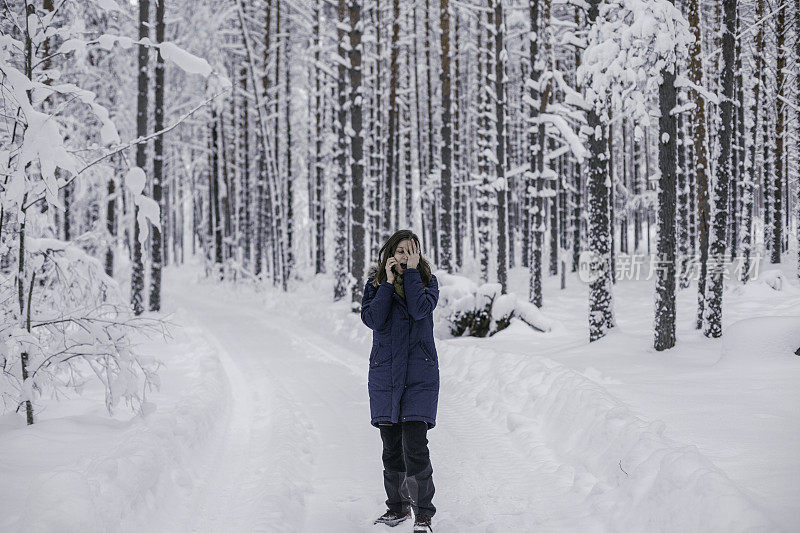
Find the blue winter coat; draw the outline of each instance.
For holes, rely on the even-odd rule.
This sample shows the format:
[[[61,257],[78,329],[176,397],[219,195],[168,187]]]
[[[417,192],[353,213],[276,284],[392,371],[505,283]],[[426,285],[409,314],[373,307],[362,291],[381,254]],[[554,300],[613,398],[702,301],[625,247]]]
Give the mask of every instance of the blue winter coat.
[[[362,300],[361,319],[373,332],[373,343],[369,360],[368,390],[370,400],[371,424],[377,427],[380,422],[425,421],[430,429],[435,426],[440,381],[437,356],[433,334],[433,311],[437,305],[439,293],[437,278],[433,275],[427,287],[423,286],[420,272],[414,268],[407,268],[403,274],[405,301],[396,293],[393,285],[385,281],[375,288],[372,275],[365,286]]]

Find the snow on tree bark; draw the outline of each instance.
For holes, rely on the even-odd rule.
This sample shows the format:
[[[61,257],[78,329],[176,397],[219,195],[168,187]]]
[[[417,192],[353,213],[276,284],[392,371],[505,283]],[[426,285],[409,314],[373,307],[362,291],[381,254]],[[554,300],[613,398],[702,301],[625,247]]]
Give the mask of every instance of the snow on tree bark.
[[[149,311],[159,311],[161,307],[161,281],[163,236],[160,228],[154,225],[151,229],[151,261],[149,307]],[[162,198],[163,162],[163,136],[159,135],[154,140],[153,171],[153,199],[159,206],[162,228],[166,219],[166,207]],[[154,105],[154,131],[160,131],[164,126],[164,61],[162,56],[158,53],[156,60],[154,86],[155,84]],[[156,0],[156,42],[161,44],[164,40],[164,32],[165,0]]]
[[[144,311],[144,268],[142,256],[142,245],[139,238],[141,230],[139,226],[139,206],[135,204],[133,221],[134,229],[134,237],[131,242],[132,250],[131,283],[131,301],[135,315],[141,315]],[[147,133],[148,82],[149,78],[147,69],[149,54],[149,48],[144,45],[138,45],[138,85],[137,108],[137,137],[144,137]],[[149,37],[149,10],[150,0],[139,0],[139,40]],[[136,149],[136,166],[140,168],[146,168],[146,143],[138,143]]]
[[[716,182],[714,190],[714,206],[715,210],[710,247],[710,258],[714,260],[714,268],[708,271],[709,282],[704,334],[709,337],[719,337],[722,333],[722,299],[724,264],[725,259],[727,219],[729,215],[727,208],[728,190],[732,162],[731,147],[733,135],[734,46],[737,0],[732,0],[724,4],[724,32],[722,40],[722,50],[721,85],[723,98],[720,104],[721,118],[721,127],[719,131],[720,147],[716,169]]]
[[[606,129],[602,123],[600,114],[602,102],[596,99],[587,114],[589,157],[587,167],[587,185],[589,212],[589,250],[596,254],[600,267],[600,274],[590,283],[589,300],[589,341],[595,341],[603,337],[609,327],[608,316],[612,314],[613,300],[610,275],[610,243],[608,210],[608,189],[610,181],[608,163]],[[598,17],[600,0],[590,0],[587,15],[587,25],[594,24]]]
[[[698,300],[697,319],[695,325],[696,329],[701,329],[703,325],[703,319],[706,302],[706,286],[709,246],[710,218],[709,189],[708,177],[709,173],[709,164],[706,109],[704,96],[696,89],[690,89],[695,105],[692,114],[693,148],[694,160],[693,166],[697,193],[697,227],[699,235],[700,271],[698,279]],[[699,0],[686,0],[687,16],[691,31],[695,39],[689,46],[689,78],[695,88],[703,87],[702,38]]]
[[[662,81],[659,86],[659,149],[658,153],[660,172],[658,199],[659,203],[658,218],[659,228],[657,250],[658,267],[657,272],[655,306],[655,336],[654,347],[658,352],[675,346],[675,322],[676,312],[675,293],[676,253],[676,229],[675,225],[676,205],[676,156],[677,130],[673,110],[677,104],[675,84],[676,65],[661,70]]]
[[[366,233],[365,228],[363,143],[362,130],[362,39],[361,0],[349,0],[349,31],[350,123],[350,131],[351,155],[350,162],[352,185],[352,258],[352,292],[351,309],[355,312],[360,312],[366,259]]]
[[[775,103],[776,108],[775,117],[774,172],[772,189],[774,193],[773,198],[772,213],[771,254],[770,260],[772,264],[781,263],[781,256],[783,236],[782,203],[784,171],[785,117],[786,79],[785,73],[786,65],[786,48],[785,44],[786,26],[786,9],[780,6],[777,10],[776,25],[776,87],[777,93]]]
[[[507,157],[506,150],[507,139],[506,120],[506,73],[507,53],[504,42],[505,28],[505,20],[503,6],[503,0],[489,0],[489,8],[494,10],[494,86],[495,115],[494,119],[496,131],[495,136],[495,183],[493,187],[496,192],[497,202],[497,279],[501,286],[501,294],[507,294],[508,219],[507,206],[508,188],[506,178]]]
[[[349,263],[348,244],[349,231],[348,208],[348,173],[350,169],[348,164],[349,138],[347,131],[347,107],[349,96],[347,74],[348,65],[345,60],[349,46],[349,37],[347,29],[348,9],[347,0],[338,0],[338,19],[337,32],[338,42],[337,53],[339,57],[338,66],[337,90],[338,94],[335,129],[338,140],[336,159],[337,163],[336,198],[336,219],[334,285],[334,300],[338,301],[346,297],[351,284],[349,278]]]
[[[441,234],[439,266],[451,274],[454,266],[453,255],[453,197],[452,184],[453,156],[451,98],[451,61],[450,38],[450,13],[449,0],[441,0],[440,4],[441,48],[441,92],[442,112],[441,135],[441,200]]]

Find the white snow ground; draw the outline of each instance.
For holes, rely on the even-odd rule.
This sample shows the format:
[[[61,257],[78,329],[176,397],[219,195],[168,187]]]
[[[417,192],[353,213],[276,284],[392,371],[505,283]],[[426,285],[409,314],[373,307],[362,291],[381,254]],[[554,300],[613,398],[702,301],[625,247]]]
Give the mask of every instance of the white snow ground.
[[[778,293],[762,282],[725,292],[725,339],[710,341],[692,329],[694,289],[679,294],[679,346],[663,354],[652,351],[652,282],[620,282],[615,289],[618,330],[590,347],[586,341],[586,287],[572,278],[566,292],[547,286],[544,312],[559,323],[550,334],[535,333],[517,322],[491,339],[438,339],[442,385],[437,427],[429,433],[438,510],[433,522],[437,532],[582,531],[791,531],[800,528],[800,386],[800,359],[790,353],[800,344],[800,290],[795,279]],[[287,296],[201,282],[194,270],[185,269],[167,272],[165,301],[181,326],[169,343],[153,339],[144,347],[165,361],[162,390],[150,398],[159,408],[144,418],[105,414],[100,391],[87,389],[81,397],[47,404],[36,425],[28,428],[18,414],[0,416],[0,531],[70,532],[105,531],[277,531],[330,532],[411,530],[408,523],[392,530],[370,524],[383,508],[379,433],[369,425],[365,362],[371,340],[370,331],[342,304],[329,304],[330,280],[318,277]],[[524,271],[513,271],[511,288],[525,288]]]

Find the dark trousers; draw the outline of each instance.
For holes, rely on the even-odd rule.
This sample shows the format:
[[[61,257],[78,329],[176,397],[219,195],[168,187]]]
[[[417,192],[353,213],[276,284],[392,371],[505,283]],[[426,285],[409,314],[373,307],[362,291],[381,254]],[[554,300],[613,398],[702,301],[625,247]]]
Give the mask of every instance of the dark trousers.
[[[432,476],[433,471],[430,461],[427,436],[427,423],[422,421],[411,421],[394,424],[379,425],[380,432],[383,443],[384,486],[387,494],[386,504],[389,509],[396,512],[401,512],[411,504],[415,514],[435,515],[436,509],[431,500],[435,492]]]

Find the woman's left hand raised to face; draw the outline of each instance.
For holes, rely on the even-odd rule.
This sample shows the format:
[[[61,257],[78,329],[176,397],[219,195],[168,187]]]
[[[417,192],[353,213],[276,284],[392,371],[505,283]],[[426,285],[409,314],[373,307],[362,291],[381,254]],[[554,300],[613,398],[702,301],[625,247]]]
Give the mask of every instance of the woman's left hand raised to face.
[[[407,263],[407,268],[417,268],[419,264],[420,260],[420,245],[412,239],[411,242],[411,246],[409,251],[409,255]]]

